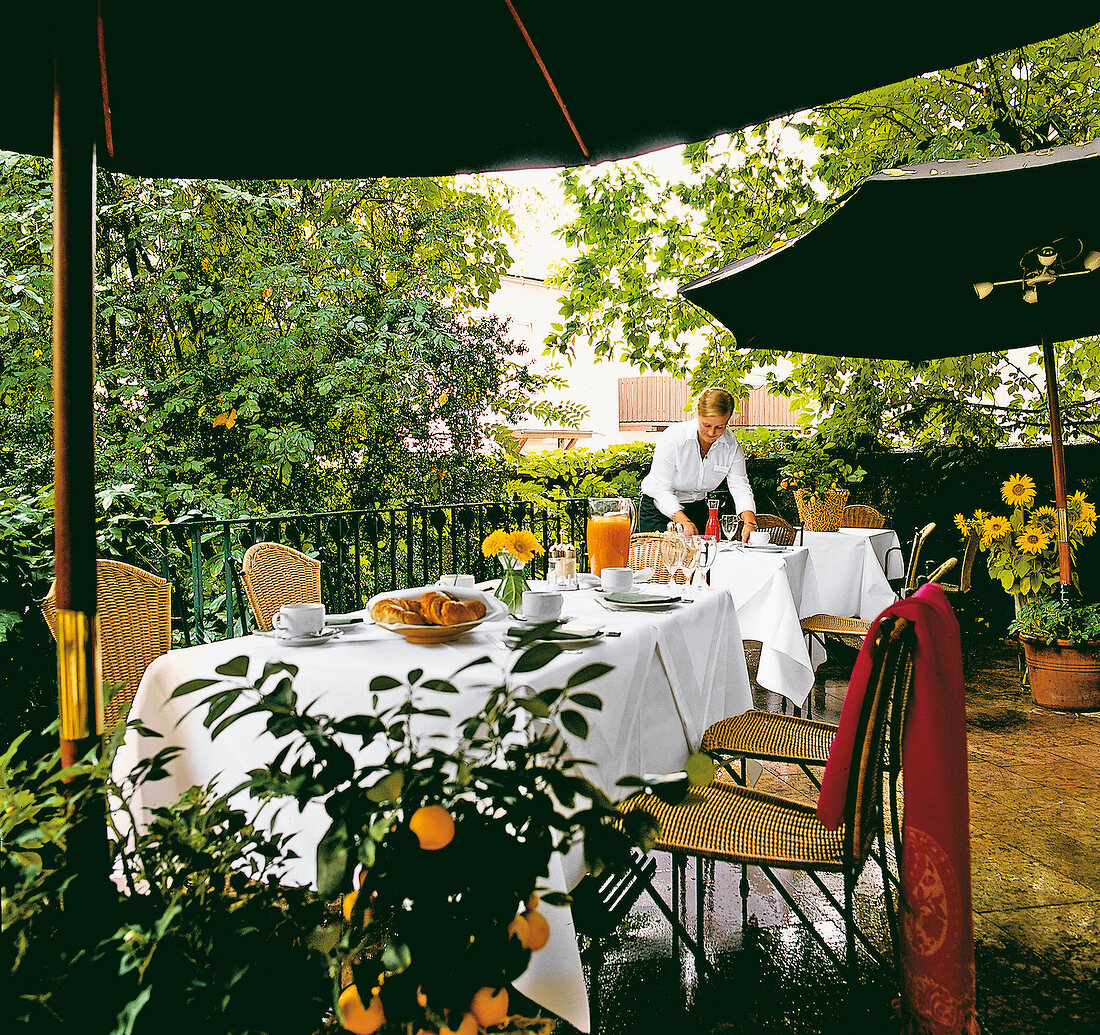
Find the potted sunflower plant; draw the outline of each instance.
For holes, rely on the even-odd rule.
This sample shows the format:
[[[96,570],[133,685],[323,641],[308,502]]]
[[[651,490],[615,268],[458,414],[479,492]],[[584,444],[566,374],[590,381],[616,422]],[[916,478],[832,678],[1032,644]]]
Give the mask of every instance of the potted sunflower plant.
[[[964,539],[977,534],[981,551],[986,554],[988,575],[1013,597],[1016,615],[1008,630],[1019,637],[1026,658],[1033,701],[1042,706],[1067,710],[1088,710],[1100,708],[1100,605],[1061,601],[1056,595],[1060,582],[1058,559],[1057,511],[1052,504],[1036,505],[1036,485],[1029,475],[1014,474],[1002,484],[1001,498],[1012,509],[1006,514],[992,514],[978,509],[968,518],[958,513],[954,520]],[[1079,490],[1067,498],[1068,538],[1072,562],[1082,542],[1096,532],[1097,509]]]

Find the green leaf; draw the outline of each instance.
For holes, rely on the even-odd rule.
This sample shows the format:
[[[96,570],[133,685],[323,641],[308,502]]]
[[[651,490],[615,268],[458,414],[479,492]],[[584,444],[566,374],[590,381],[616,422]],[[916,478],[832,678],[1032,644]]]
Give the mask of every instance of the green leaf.
[[[219,680],[211,679],[194,679],[186,682],[177,687],[170,695],[170,699],[174,699],[209,687],[219,682]]]
[[[588,722],[580,712],[567,709],[561,712],[560,719],[563,727],[571,734],[579,739],[583,739],[587,738],[589,730]]]
[[[601,698],[597,695],[585,692],[579,692],[569,696],[570,702],[579,707],[583,707],[598,711],[602,710],[603,706]]]
[[[319,842],[317,849],[317,887],[320,895],[327,898],[334,898],[342,889],[348,866],[348,830],[344,820],[340,818],[334,821]]]
[[[216,667],[215,671],[221,675],[235,677],[243,677],[247,675],[249,664],[249,658],[246,656],[238,656]]]
[[[575,672],[567,681],[566,686],[570,688],[581,685],[599,678],[612,670],[613,666],[603,663],[595,663],[584,666]]]
[[[716,771],[715,762],[711,756],[703,752],[696,752],[689,757],[685,765],[688,782],[690,786],[699,786],[711,783],[714,779]]]
[[[393,689],[402,685],[400,681],[390,676],[380,675],[373,678],[369,685],[370,692],[381,692]]]
[[[367,798],[376,803],[396,803],[400,800],[405,784],[404,774],[400,772],[394,772],[388,774],[367,789]]]
[[[562,649],[554,643],[544,642],[524,650],[519,656],[512,667],[512,672],[530,672],[539,670],[562,653]]]
[[[516,704],[536,717],[545,718],[550,715],[550,709],[544,701],[538,697],[530,698],[516,698]]]

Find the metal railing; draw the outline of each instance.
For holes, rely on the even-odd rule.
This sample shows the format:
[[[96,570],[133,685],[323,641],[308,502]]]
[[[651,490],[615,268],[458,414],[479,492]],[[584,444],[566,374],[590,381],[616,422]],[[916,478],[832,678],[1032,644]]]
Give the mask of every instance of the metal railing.
[[[116,550],[120,559],[160,574],[173,585],[173,621],[178,641],[187,645],[246,633],[253,623],[238,575],[245,552],[254,542],[273,541],[288,545],[321,561],[322,599],[333,613],[358,609],[375,593],[431,583],[447,572],[467,572],[480,581],[495,577],[500,570],[494,558],[484,558],[479,547],[486,534],[497,528],[530,530],[546,548],[562,539],[577,545],[579,562],[586,567],[586,499],[543,499],[535,503],[523,500],[272,515],[226,519],[193,511],[174,522],[154,523],[137,518],[116,523]],[[532,576],[546,575],[547,554],[532,561]]]

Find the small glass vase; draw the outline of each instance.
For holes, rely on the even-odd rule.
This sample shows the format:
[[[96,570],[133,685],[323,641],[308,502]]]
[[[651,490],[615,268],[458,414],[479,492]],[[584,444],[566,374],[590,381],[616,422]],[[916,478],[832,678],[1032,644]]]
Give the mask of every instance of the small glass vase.
[[[524,570],[526,564],[505,552],[497,555],[502,568],[502,574],[494,595],[505,604],[511,615],[518,616],[522,614],[522,602],[524,590],[529,589]]]

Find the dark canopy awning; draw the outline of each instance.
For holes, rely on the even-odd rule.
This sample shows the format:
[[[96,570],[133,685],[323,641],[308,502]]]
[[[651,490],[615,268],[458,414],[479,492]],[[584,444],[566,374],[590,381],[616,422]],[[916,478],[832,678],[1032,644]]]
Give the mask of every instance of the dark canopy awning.
[[[100,166],[133,174],[184,177],[366,177],[563,166],[630,156],[744,126],[1092,24],[1100,17],[1095,3],[1073,2],[1033,6],[1019,17],[994,17],[987,5],[930,0],[922,5],[890,8],[871,2],[849,3],[840,10],[816,3],[647,5],[535,0],[410,3],[326,0],[319,3],[197,0],[171,4],[132,0],[102,0],[101,77],[110,117],[97,145]],[[40,155],[51,154],[54,31],[88,0],[9,6],[4,15],[5,45],[0,70],[0,149]]]

